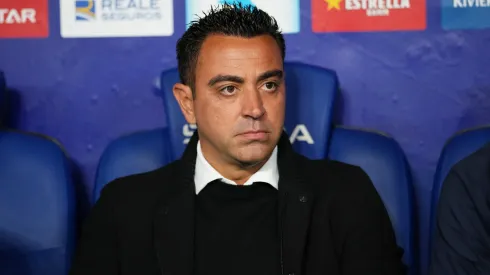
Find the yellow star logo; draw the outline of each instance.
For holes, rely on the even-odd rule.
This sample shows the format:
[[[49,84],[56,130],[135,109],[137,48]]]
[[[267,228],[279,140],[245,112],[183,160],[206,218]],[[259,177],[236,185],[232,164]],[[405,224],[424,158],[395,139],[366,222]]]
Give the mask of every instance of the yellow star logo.
[[[328,5],[327,9],[330,10],[334,9],[339,10],[340,10],[340,3],[343,1],[341,0],[324,0],[327,4]]]

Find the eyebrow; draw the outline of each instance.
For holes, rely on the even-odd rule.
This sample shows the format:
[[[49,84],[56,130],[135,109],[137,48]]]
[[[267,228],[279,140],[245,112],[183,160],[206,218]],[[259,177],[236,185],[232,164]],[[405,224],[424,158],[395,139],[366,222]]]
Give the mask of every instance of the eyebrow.
[[[212,86],[216,84],[217,83],[227,81],[233,82],[241,84],[245,82],[243,78],[238,76],[232,75],[218,75],[209,80],[208,85],[208,86]],[[272,70],[263,73],[258,77],[257,82],[260,82],[264,80],[273,77],[283,78],[283,71],[281,70]]]
[[[283,71],[281,70],[270,70],[272,71],[268,71],[262,74],[258,77],[257,82],[260,82],[269,78],[276,77],[282,79],[283,75]]]
[[[231,75],[218,75],[209,80],[208,85],[208,86],[212,86],[216,84],[217,83],[227,81],[243,84],[241,83],[244,83],[244,79],[242,77]]]

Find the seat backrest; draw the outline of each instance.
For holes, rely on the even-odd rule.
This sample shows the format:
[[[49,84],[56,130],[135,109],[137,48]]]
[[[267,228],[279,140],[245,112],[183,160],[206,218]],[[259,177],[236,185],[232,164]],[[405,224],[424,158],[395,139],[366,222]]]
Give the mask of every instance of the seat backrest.
[[[381,198],[386,208],[392,223],[396,236],[398,245],[404,249],[403,261],[409,268],[409,274],[417,274],[417,266],[415,262],[414,239],[415,226],[414,219],[414,196],[411,178],[411,173],[404,154],[397,142],[393,139],[386,135],[378,132],[349,128],[335,127],[332,131],[331,141],[329,151],[329,158],[361,167],[369,176]]]
[[[100,195],[101,191],[106,184],[117,178],[135,174],[142,173],[154,170],[167,164],[173,160],[171,144],[169,140],[168,128],[159,128],[157,129],[141,131],[123,136],[110,143],[103,153],[98,164],[92,198],[92,205],[96,202]]]
[[[328,153],[328,145],[333,123],[334,105],[336,97],[339,93],[338,78],[334,71],[324,68],[298,63],[285,63],[287,95],[286,102],[286,112],[285,127],[295,150],[309,158],[316,159],[326,158]]]
[[[437,166],[432,191],[432,195],[431,199],[429,241],[429,250],[428,257],[430,258],[431,252],[430,254],[432,239],[432,233],[434,232],[437,209],[439,198],[443,183],[451,168],[457,163],[466,157],[470,155],[482,147],[487,143],[490,142],[490,125],[471,129],[464,130],[457,133],[450,138],[448,140],[444,146],[440,155]],[[428,269],[428,266],[423,268]]]
[[[38,135],[2,130],[0,134],[0,275],[66,275],[69,268],[76,236],[75,189],[72,184],[71,171],[67,157],[61,148],[54,142]]]
[[[162,72],[160,86],[161,90],[160,90],[164,106],[164,109],[166,117],[166,125],[169,130],[169,141],[172,145],[169,153],[172,159],[178,159],[182,154],[196,127],[193,125],[187,123],[182,113],[179,105],[173,94],[173,85],[181,81],[180,80],[177,67],[169,70]]]
[[[339,89],[337,76],[334,71],[319,67],[298,63],[286,62],[284,67],[287,93],[286,100],[286,112],[285,127],[295,150],[310,158],[322,158],[326,157],[333,113],[334,102]],[[192,135],[196,127],[187,123],[173,94],[172,89],[173,85],[180,81],[177,68],[162,72],[161,77],[161,90],[164,103],[172,146],[172,155],[174,159],[180,157],[189,139]]]

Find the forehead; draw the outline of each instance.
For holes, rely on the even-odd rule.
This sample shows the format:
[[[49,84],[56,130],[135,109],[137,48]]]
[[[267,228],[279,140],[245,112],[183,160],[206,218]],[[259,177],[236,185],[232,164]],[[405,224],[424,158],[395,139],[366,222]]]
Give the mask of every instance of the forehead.
[[[204,41],[199,54],[196,70],[196,78],[208,76],[212,77],[218,74],[234,74],[241,75],[253,73],[259,74],[272,69],[282,69],[283,63],[281,52],[279,47],[274,39],[268,35],[257,36],[252,38],[248,38],[219,35],[211,35]]]

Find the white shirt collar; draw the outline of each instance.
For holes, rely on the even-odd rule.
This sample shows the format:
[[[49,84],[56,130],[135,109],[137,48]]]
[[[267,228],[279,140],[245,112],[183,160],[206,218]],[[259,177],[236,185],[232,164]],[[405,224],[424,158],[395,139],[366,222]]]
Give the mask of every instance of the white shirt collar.
[[[220,179],[224,182],[229,184],[236,185],[233,181],[223,177],[218,171],[214,169],[204,157],[202,151],[201,146],[198,140],[197,151],[197,155],[195,169],[195,173],[194,178],[196,194],[200,194],[198,193],[205,188],[207,184],[217,179]],[[275,188],[278,189],[279,174],[278,170],[277,161],[277,145],[271,156],[265,164],[254,174],[246,181],[244,185],[250,185],[255,182],[264,182],[268,183]]]

